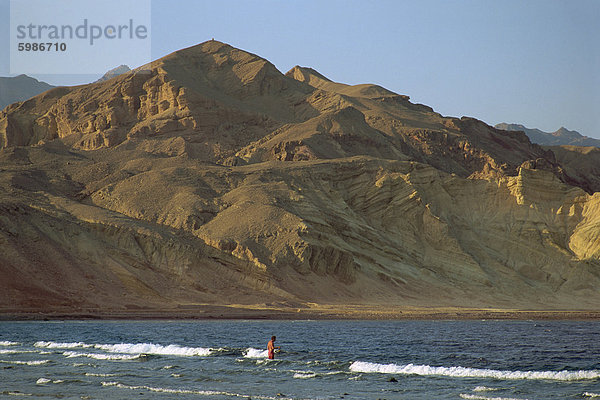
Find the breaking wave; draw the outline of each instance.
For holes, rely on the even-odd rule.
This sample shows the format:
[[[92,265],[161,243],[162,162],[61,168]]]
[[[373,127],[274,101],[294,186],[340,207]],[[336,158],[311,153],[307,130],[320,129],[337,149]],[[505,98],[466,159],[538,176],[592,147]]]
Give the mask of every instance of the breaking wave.
[[[39,341],[33,344],[35,347],[44,348],[55,348],[59,349],[74,348],[89,348],[94,346],[92,345],[81,342],[64,343],[48,341]]]
[[[7,341],[0,341],[0,346],[13,346],[20,345],[20,343],[19,342]]]
[[[165,346],[156,344],[149,343],[129,344],[131,343],[112,344],[111,345],[107,344],[102,345],[100,344],[94,345],[95,348],[110,352],[133,354],[142,353],[140,354],[160,355],[191,356],[209,356],[213,351],[214,349],[198,347],[185,347],[173,344]]]
[[[101,360],[130,360],[139,359],[143,354],[137,354],[133,355],[129,354],[114,354],[92,353],[86,353],[71,351],[67,351],[62,354],[68,358],[81,357],[86,357]]]
[[[197,347],[187,347],[171,344],[166,346],[150,343],[131,343],[109,344],[89,344],[82,342],[65,343],[48,341],[38,341],[33,345],[40,348],[59,349],[92,348],[114,353],[138,354],[161,355],[188,356],[209,356],[213,351],[217,351],[220,349],[214,350],[209,348]]]
[[[588,380],[600,378],[600,370],[562,371],[508,371],[459,367],[435,367],[427,365],[417,365],[409,364],[405,365],[389,364],[381,364],[357,361],[350,365],[351,372],[372,373],[381,373],[428,376],[434,375],[439,376],[478,378],[486,378],[512,380],[550,380],[569,381]]]
[[[268,351],[266,350],[253,348],[249,348],[244,351],[244,357],[249,358],[267,358],[268,356]]]

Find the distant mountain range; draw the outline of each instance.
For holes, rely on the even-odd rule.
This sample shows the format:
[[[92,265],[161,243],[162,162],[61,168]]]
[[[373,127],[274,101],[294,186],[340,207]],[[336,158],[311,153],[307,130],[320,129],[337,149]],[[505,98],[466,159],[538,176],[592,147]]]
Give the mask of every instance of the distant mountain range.
[[[541,130],[533,128],[528,128],[519,124],[500,123],[495,126],[498,129],[513,131],[521,131],[525,132],[532,142],[537,144],[550,146],[567,145],[600,147],[600,140],[581,135],[578,131],[571,131],[563,127],[554,132],[545,132]]]
[[[26,100],[50,89],[54,87],[53,86],[26,75],[21,75],[14,77],[0,77],[0,110],[10,104],[20,101]]]
[[[23,74],[15,77],[0,77],[0,110],[4,108],[8,105],[14,103],[27,100],[35,96],[55,87],[47,83]],[[108,71],[99,79],[95,82],[102,82],[110,79],[122,74],[131,71],[127,65],[121,65]]]

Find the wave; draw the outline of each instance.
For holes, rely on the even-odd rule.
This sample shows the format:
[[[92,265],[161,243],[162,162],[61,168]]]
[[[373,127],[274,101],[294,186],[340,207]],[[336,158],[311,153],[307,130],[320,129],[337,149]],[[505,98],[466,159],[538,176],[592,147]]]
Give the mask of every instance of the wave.
[[[194,347],[185,347],[173,344],[165,346],[151,343],[139,343],[137,344],[125,343],[119,344],[102,344],[93,345],[95,348],[110,352],[133,354],[167,355],[182,356],[209,356],[214,351],[218,351],[210,348]]]
[[[106,377],[119,376],[119,374],[105,373],[89,373],[89,372],[84,374],[85,376],[100,377]]]
[[[515,398],[495,397],[489,397],[477,395],[465,394],[460,394],[459,396],[464,399],[471,400],[526,400],[528,399]]]
[[[317,374],[314,372],[306,371],[304,372],[296,372],[293,376],[293,378],[298,379],[309,379],[317,377]]]
[[[338,371],[324,372],[318,373],[313,371],[293,370],[289,372],[294,372],[293,378],[298,379],[310,379],[318,377],[324,377],[334,375],[343,374],[348,373],[343,371]]]
[[[56,380],[52,380],[47,378],[39,378],[36,382],[36,384],[41,384],[39,385],[50,383],[58,384],[63,382],[65,381],[60,379]]]
[[[27,361],[23,361],[9,360],[11,361],[5,360],[0,360],[0,363],[14,364],[17,365],[31,365],[29,366],[41,365],[52,362],[49,360],[39,360]]]
[[[600,394],[587,392],[585,392],[581,395],[584,397],[596,398],[600,397]]]
[[[113,353],[140,354],[159,355],[192,356],[208,356],[214,351],[220,351],[221,349],[214,350],[209,348],[195,347],[187,347],[171,344],[166,346],[149,343],[134,343],[104,344],[90,344],[82,342],[73,342],[69,343],[46,341],[38,341],[33,345],[40,348],[59,349],[93,348]]]
[[[59,349],[72,348],[89,348],[94,346],[92,345],[81,342],[63,343],[59,342],[45,341],[39,341],[34,343],[34,347],[45,348],[55,348]]]
[[[14,346],[19,345],[22,343],[10,341],[0,341],[0,346]]]
[[[140,354],[133,355],[127,354],[113,354],[91,353],[86,353],[71,351],[67,351],[62,354],[68,358],[81,357],[86,357],[101,360],[131,360],[138,359],[143,356]]]
[[[268,356],[268,350],[252,348],[247,348],[243,353],[244,357],[247,358],[267,358]]]
[[[435,367],[427,365],[416,365],[410,364],[404,365],[371,363],[367,362],[356,361],[350,365],[351,372],[374,373],[381,373],[430,376],[433,375],[440,376],[501,379],[510,380],[550,380],[569,381],[588,380],[600,378],[600,370],[560,371],[508,371],[459,367]]]
[[[10,391],[4,391],[0,394],[7,395],[17,396],[28,397],[33,396],[33,394],[26,393],[18,391],[14,392]]]
[[[32,353],[36,353],[35,351],[27,350],[22,350],[4,349],[0,349],[0,354],[13,354]]]
[[[153,392],[173,394],[186,394],[208,396],[224,396],[245,398],[249,398],[265,400],[294,400],[292,399],[278,396],[278,397],[255,395],[246,395],[222,391],[202,390],[180,389],[174,389],[146,386],[139,386],[127,385],[117,382],[111,381],[113,382],[101,382],[102,386],[109,387],[114,387],[133,390],[147,390]]]
[[[481,392],[496,391],[500,389],[496,388],[492,388],[484,386],[478,386],[473,389],[474,392]]]

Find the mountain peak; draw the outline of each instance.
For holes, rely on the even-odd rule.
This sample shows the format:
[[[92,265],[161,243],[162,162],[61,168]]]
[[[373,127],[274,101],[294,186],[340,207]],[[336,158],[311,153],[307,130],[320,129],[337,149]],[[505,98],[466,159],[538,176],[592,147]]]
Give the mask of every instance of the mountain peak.
[[[328,83],[332,82],[332,81],[317,71],[312,68],[308,67],[302,67],[298,65],[289,70],[285,75],[296,80],[301,82],[305,82],[314,87],[318,87],[323,86],[324,83]]]
[[[108,71],[100,78],[96,81],[94,82],[102,82],[131,71],[131,69],[126,65],[123,64],[119,66]]]

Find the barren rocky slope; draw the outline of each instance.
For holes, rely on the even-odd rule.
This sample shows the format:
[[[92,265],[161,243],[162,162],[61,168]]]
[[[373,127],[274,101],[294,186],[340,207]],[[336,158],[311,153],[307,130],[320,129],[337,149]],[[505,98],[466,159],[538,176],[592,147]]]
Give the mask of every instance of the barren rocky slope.
[[[317,305],[353,304],[374,307],[442,306],[547,309],[596,309],[600,298],[600,194],[594,194],[599,183],[586,178],[579,165],[565,168],[552,150],[533,145],[523,133],[498,130],[472,118],[448,118],[376,85],[346,85],[332,82],[314,70],[297,66],[284,75],[266,60],[214,40],[180,51],[107,81],[76,87],[55,89],[0,112],[0,311],[75,312],[161,310],[188,310],[205,305],[240,305],[301,310]]]

